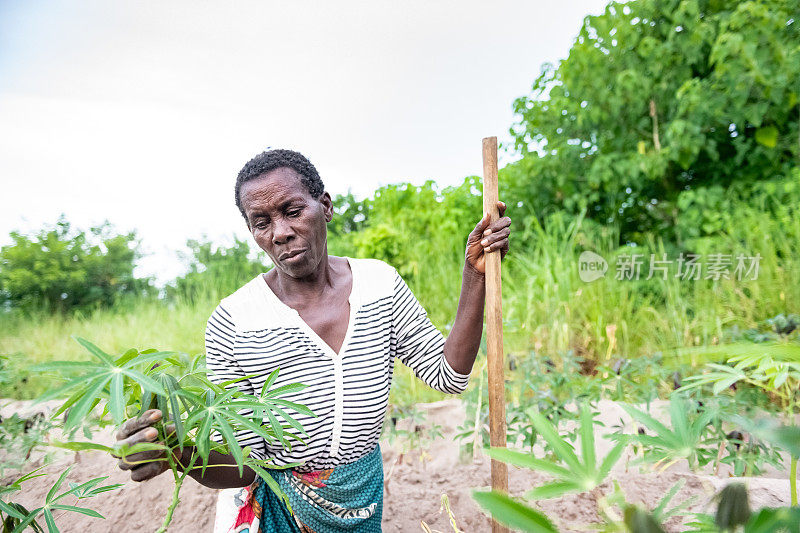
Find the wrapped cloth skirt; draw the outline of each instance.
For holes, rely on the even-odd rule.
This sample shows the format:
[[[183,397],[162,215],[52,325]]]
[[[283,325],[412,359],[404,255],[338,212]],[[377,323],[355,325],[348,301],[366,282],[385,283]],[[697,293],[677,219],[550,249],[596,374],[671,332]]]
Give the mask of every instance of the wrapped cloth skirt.
[[[310,472],[299,472],[292,469],[270,470],[269,473],[288,497],[291,509],[260,478],[250,487],[244,489],[237,499],[240,505],[235,523],[228,531],[232,533],[380,533],[383,502],[383,467],[380,446],[376,446],[371,452],[354,462],[329,469]]]

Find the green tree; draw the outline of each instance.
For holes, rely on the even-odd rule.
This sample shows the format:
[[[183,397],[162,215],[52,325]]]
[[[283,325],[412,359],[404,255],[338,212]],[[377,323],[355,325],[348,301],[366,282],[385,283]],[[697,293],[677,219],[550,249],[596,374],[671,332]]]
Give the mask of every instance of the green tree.
[[[224,297],[232,293],[259,274],[264,272],[269,268],[255,258],[247,241],[234,238],[234,244],[229,247],[215,245],[205,238],[201,240],[187,240],[187,246],[191,252],[183,256],[188,264],[188,272],[171,283],[167,290],[168,294],[192,300],[200,296],[212,294],[218,297]]]
[[[65,311],[80,308],[110,305],[121,295],[145,292],[150,286],[149,280],[134,278],[135,263],[140,255],[135,231],[119,235],[108,222],[85,231],[75,230],[62,214],[55,226],[45,228],[32,235],[13,232],[9,235],[13,243],[0,248],[0,293],[10,306],[23,309],[42,308],[51,311]]]
[[[545,65],[530,94],[515,101],[514,108],[520,119],[511,130],[523,159],[505,170],[509,196],[523,201],[523,213],[543,217],[549,209],[563,209],[575,214],[585,209],[588,216],[600,222],[620,224],[623,238],[638,240],[640,232],[654,230],[668,238],[682,236],[681,215],[696,208],[702,214],[686,224],[702,233],[715,231],[714,223],[703,228],[705,213],[713,217],[714,207],[703,192],[709,189],[718,200],[729,187],[785,176],[800,156],[800,4],[793,0],[639,0],[628,3],[611,2],[601,16],[587,16],[567,58],[554,65]]]

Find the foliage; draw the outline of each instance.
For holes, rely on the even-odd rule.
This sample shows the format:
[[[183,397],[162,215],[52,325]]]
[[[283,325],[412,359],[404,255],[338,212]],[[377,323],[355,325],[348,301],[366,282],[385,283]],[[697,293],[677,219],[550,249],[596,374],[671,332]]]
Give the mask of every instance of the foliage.
[[[687,389],[712,384],[714,394],[718,394],[723,390],[741,382],[768,392],[776,398],[785,418],[791,421],[800,410],[800,343],[784,340],[782,342],[755,344],[744,343],[707,348],[703,350],[727,357],[726,365],[712,364],[706,365],[713,371],[690,378],[693,382],[683,388]],[[790,492],[792,505],[798,505],[797,479],[797,471],[798,455],[792,454],[789,463]],[[779,331],[788,329],[785,320],[776,321]]]
[[[431,180],[418,187],[407,183],[381,187],[375,191],[371,198],[358,202],[351,197],[335,200],[334,205],[339,204],[338,211],[343,218],[334,224],[330,233],[330,250],[354,256],[381,259],[395,267],[418,297],[435,323],[446,329],[446,323],[452,321],[457,300],[467,235],[479,220],[482,213],[481,184],[477,177],[469,177],[459,186],[440,189]]]
[[[24,465],[28,463],[31,453],[44,442],[46,436],[52,425],[42,413],[37,413],[28,418],[22,417],[15,413],[11,416],[0,420],[0,452],[2,452],[2,460],[0,464],[0,475],[3,475],[6,469],[21,470]]]
[[[427,422],[426,412],[415,405],[404,406],[389,404],[382,429],[381,437],[386,439],[391,443],[398,443],[400,447],[400,453],[401,457],[413,451],[419,451],[421,461],[430,460],[432,456],[426,451],[434,441],[442,437],[442,428],[439,424]]]
[[[13,231],[10,236],[13,243],[0,248],[0,297],[15,307],[25,309],[44,309],[48,311],[61,311],[111,305],[121,296],[146,292],[149,286],[149,280],[135,278],[133,272],[136,259],[140,256],[135,232],[117,234],[108,222],[87,231],[77,230],[62,216],[53,227],[43,229],[31,236]]]
[[[36,470],[22,476],[12,483],[0,488],[0,522],[2,526],[2,533],[20,533],[29,528],[38,533],[43,533],[43,529],[37,520],[43,518],[49,533],[59,533],[53,511],[74,512],[97,518],[104,518],[101,514],[89,508],[66,504],[62,500],[67,497],[74,497],[78,501],[96,496],[103,493],[120,488],[122,484],[100,485],[108,476],[95,478],[81,484],[69,483],[70,488],[59,493],[72,467],[68,467],[62,473],[48,492],[44,504],[30,511],[18,503],[7,501],[9,494],[23,490],[21,486],[25,481],[45,475]]]
[[[102,404],[103,414],[110,414],[113,422],[120,425],[128,417],[140,415],[149,409],[159,408],[163,417],[158,425],[160,443],[138,443],[132,447],[109,447],[89,442],[65,442],[56,445],[76,451],[93,450],[109,452],[124,458],[131,454],[147,450],[164,450],[175,481],[174,496],[160,531],[165,531],[179,500],[179,491],[185,478],[191,470],[208,468],[211,450],[232,456],[240,473],[246,465],[257,472],[275,492],[285,498],[279,487],[265,469],[276,468],[267,462],[250,457],[248,448],[242,449],[236,438],[238,432],[248,430],[272,443],[278,443],[288,448],[293,440],[302,442],[303,428],[286,410],[314,416],[306,407],[281,397],[297,392],[306,386],[299,384],[288,384],[270,390],[278,375],[278,370],[271,372],[258,396],[244,394],[236,386],[237,379],[219,384],[209,380],[199,358],[152,350],[139,351],[132,349],[115,358],[86,340],[77,338],[94,359],[89,361],[60,361],[38,365],[37,371],[58,371],[68,378],[65,384],[45,395],[42,399],[58,398],[70,395],[53,416],[68,412],[63,424],[66,433],[78,426],[96,406]],[[176,458],[181,450],[191,446],[197,448],[187,468],[181,468]]]
[[[798,90],[794,81],[800,77],[800,36],[795,3],[789,0],[755,0],[742,3],[734,0],[642,0],[631,3],[610,2],[602,15],[586,17],[567,58],[555,65],[545,64],[529,95],[515,100],[514,108],[520,119],[512,129],[517,148],[527,157],[505,170],[511,197],[523,199],[525,212],[539,216],[559,208],[576,215],[584,210],[597,221],[619,223],[622,237],[642,242],[641,231],[655,231],[670,240],[713,234],[722,229],[718,209],[729,186],[750,188],[755,182],[785,175],[798,156]]]
[[[713,459],[713,450],[708,447],[708,426],[714,416],[714,411],[704,410],[697,414],[696,408],[691,402],[674,395],[670,401],[669,410],[672,427],[668,427],[652,416],[629,405],[622,405],[623,409],[637,422],[651,430],[656,435],[638,434],[628,435],[620,440],[638,443],[644,450],[643,461],[653,462],[665,468],[677,461],[685,459],[688,463],[690,468],[695,469],[704,465]]]
[[[521,502],[502,493],[493,491],[489,492],[473,491],[473,497],[478,505],[490,513],[495,520],[505,525],[521,531],[533,533],[553,533],[558,531],[549,519],[542,513]]]
[[[546,499],[558,497],[569,492],[581,492],[592,491],[604,481],[613,467],[620,458],[627,444],[621,441],[613,447],[602,461],[596,461],[593,414],[587,405],[583,404],[580,410],[580,425],[579,432],[581,443],[581,453],[580,458],[568,442],[559,435],[556,427],[545,419],[541,414],[531,411],[530,415],[537,431],[549,444],[557,462],[563,465],[544,459],[539,459],[530,455],[503,448],[493,448],[487,452],[490,457],[518,466],[544,472],[554,477],[555,481],[536,487],[525,495],[532,499]]]
[[[707,385],[712,386],[712,394],[716,395],[733,386],[741,383],[765,390],[775,395],[779,407],[788,417],[800,411],[800,343],[792,342],[778,343],[741,343],[683,350],[682,353],[699,352],[718,358],[726,360],[726,364],[711,363],[706,366],[709,372],[685,378],[687,383],[681,390],[686,390]]]
[[[254,258],[248,242],[234,237],[234,244],[228,247],[215,245],[207,239],[199,240],[188,240],[186,245],[191,252],[183,257],[188,264],[188,273],[175,279],[168,288],[167,295],[192,301],[205,298],[210,291],[220,298],[229,295],[267,269],[262,263]]]
[[[524,453],[503,448],[493,448],[487,452],[490,457],[514,465],[545,473],[553,477],[554,481],[543,484],[527,492],[525,498],[534,500],[558,497],[568,492],[590,492],[598,505],[598,514],[604,522],[591,525],[592,530],[607,532],[624,532],[631,531],[635,533],[662,532],[661,524],[673,517],[682,515],[694,499],[690,498],[669,507],[670,503],[686,481],[681,479],[669,489],[651,512],[627,503],[625,495],[617,482],[613,482],[613,491],[603,495],[599,487],[609,478],[611,470],[618,461],[627,445],[624,440],[617,443],[600,462],[595,455],[595,448],[593,415],[587,404],[583,403],[580,409],[580,423],[579,432],[581,441],[580,458],[575,452],[569,442],[558,434],[558,427],[550,423],[538,413],[530,412],[538,432],[545,438],[554,451],[552,461],[548,458],[538,459],[531,453]],[[473,497],[482,508],[492,513],[494,519],[526,532],[557,531],[548,518],[532,507],[500,492],[473,491]],[[622,516],[614,509],[623,509]]]

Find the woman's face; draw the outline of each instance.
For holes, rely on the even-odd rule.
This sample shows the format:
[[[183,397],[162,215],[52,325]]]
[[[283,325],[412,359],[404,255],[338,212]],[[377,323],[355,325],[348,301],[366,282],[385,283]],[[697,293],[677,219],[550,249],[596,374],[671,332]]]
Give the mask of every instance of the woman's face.
[[[300,174],[289,168],[277,168],[245,183],[240,188],[241,203],[251,232],[258,246],[265,251],[280,271],[294,278],[304,278],[314,273],[327,253],[327,224],[332,218],[332,201],[327,191],[315,200],[300,180]]]

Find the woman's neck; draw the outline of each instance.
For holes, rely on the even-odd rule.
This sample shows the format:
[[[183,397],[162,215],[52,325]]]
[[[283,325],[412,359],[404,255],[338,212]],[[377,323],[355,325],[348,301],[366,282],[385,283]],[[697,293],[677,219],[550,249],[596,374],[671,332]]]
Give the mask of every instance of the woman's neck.
[[[342,258],[325,254],[320,262],[319,266],[309,275],[302,278],[295,278],[286,274],[274,267],[272,276],[266,274],[265,279],[268,284],[284,303],[295,306],[290,304],[308,305],[318,299],[337,285],[343,274],[342,267],[346,268],[344,257]]]

